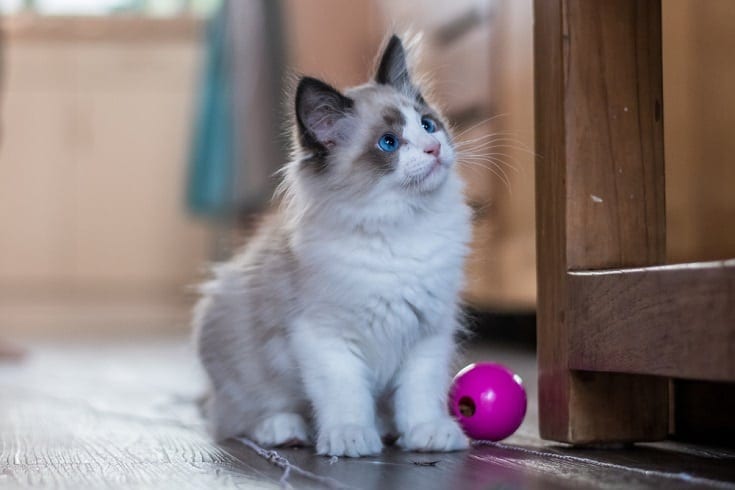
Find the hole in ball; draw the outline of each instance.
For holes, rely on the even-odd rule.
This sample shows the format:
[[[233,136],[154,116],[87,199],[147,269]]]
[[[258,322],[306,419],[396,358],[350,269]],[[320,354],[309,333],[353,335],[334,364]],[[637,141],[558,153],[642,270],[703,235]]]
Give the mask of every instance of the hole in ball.
[[[462,397],[459,401],[458,407],[460,412],[462,416],[466,417],[470,417],[474,415],[476,408],[474,401],[469,397]]]

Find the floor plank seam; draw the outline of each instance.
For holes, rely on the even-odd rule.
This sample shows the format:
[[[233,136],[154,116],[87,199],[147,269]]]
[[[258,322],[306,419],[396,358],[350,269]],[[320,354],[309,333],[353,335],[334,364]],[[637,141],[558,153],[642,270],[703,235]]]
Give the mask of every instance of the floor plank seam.
[[[241,437],[236,439],[254,452],[260,457],[283,470],[279,483],[282,488],[290,489],[294,488],[290,485],[289,480],[292,471],[306,478],[322,484],[331,489],[345,489],[352,488],[339,481],[332,478],[319,475],[303,469],[293,464],[286,458],[282,456],[276,451],[263,448],[254,442],[244,437]],[[338,461],[331,457],[328,463],[333,464]]]

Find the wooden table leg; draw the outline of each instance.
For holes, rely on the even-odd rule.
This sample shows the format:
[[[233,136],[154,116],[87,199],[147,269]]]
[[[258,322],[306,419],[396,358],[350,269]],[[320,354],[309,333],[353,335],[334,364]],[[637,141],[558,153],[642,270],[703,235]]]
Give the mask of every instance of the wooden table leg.
[[[535,84],[536,120],[536,190],[538,279],[539,406],[541,437],[576,444],[652,440],[664,438],[668,431],[668,379],[624,374],[570,371],[568,325],[574,303],[568,296],[567,275],[570,270],[577,270],[654,265],[665,261],[665,231],[660,0],[535,0]]]

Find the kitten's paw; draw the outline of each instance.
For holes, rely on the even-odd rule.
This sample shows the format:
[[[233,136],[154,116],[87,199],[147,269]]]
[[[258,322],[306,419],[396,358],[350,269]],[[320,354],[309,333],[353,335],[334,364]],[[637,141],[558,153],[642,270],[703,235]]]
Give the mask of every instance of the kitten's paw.
[[[299,445],[307,445],[309,441],[307,425],[303,418],[299,415],[294,413],[277,413],[268,417],[259,423],[255,428],[253,432],[253,437],[257,443],[264,446]]]
[[[356,425],[340,425],[326,428],[319,433],[316,448],[319,455],[337,456],[358,457],[379,454],[382,450],[382,442],[379,434],[373,427],[364,427]]]
[[[469,441],[460,428],[455,420],[449,417],[432,420],[434,421],[421,423],[413,427],[400,437],[397,444],[405,450],[409,451],[432,452],[443,452],[463,450],[469,448]]]

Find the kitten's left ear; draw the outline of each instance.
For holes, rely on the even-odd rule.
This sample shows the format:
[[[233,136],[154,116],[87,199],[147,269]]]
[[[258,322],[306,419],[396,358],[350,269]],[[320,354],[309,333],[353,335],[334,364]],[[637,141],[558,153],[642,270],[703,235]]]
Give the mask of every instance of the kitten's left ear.
[[[326,83],[312,77],[303,77],[299,82],[296,93],[295,102],[296,116],[301,144],[308,149],[322,151],[328,150],[340,141],[346,139],[350,128],[349,119],[353,109],[354,101]]]
[[[418,98],[422,97],[411,80],[406,58],[406,53],[400,38],[394,34],[390,39],[381,57],[375,77],[375,81],[380,84],[389,85],[405,93],[414,95]]]

